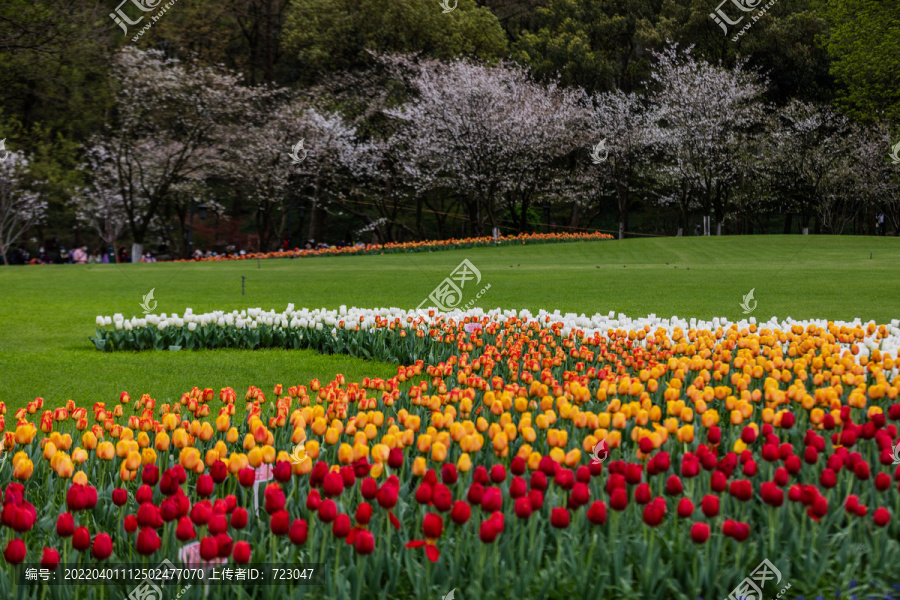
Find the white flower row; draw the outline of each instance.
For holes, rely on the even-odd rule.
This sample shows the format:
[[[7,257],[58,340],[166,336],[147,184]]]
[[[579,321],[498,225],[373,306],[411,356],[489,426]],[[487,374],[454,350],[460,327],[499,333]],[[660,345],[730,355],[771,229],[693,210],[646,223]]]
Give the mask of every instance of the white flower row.
[[[727,329],[736,324],[739,330],[756,323],[759,329],[769,329],[773,331],[788,331],[793,325],[827,327],[828,321],[823,319],[795,320],[789,317],[779,322],[774,316],[768,321],[758,323],[754,317],[734,322],[720,316],[711,320],[685,319],[677,317],[661,318],[653,314],[646,317],[633,319],[623,314],[612,312],[605,316],[598,314],[588,317],[583,314],[552,312],[541,310],[535,316],[528,310],[511,310],[474,308],[466,311],[454,310],[445,313],[434,308],[407,310],[394,307],[371,309],[341,306],[337,311],[323,308],[295,310],[292,303],[282,312],[253,308],[227,313],[221,310],[197,315],[188,307],[183,316],[162,314],[126,319],[120,314],[96,317],[97,326],[115,325],[116,330],[155,327],[162,331],[168,327],[188,328],[189,332],[209,325],[253,329],[262,326],[290,329],[330,329],[336,334],[338,324],[343,321],[343,329],[367,331],[375,327],[376,317],[392,321],[398,319],[402,327],[427,330],[437,320],[459,322],[470,316],[482,322],[503,322],[510,318],[519,318],[525,323],[536,320],[542,324],[563,322],[562,334],[567,336],[571,331],[582,330],[587,336],[604,335],[610,330],[640,330],[649,325],[651,332],[661,327],[671,336],[677,328],[685,332],[690,329],[715,331],[719,328]],[[876,348],[895,357],[900,353],[900,320],[894,319],[887,327],[889,334],[880,341],[873,335],[864,337],[858,345],[860,355],[867,356]],[[835,321],[835,326],[866,327],[875,321],[864,322],[858,318],[851,321]]]

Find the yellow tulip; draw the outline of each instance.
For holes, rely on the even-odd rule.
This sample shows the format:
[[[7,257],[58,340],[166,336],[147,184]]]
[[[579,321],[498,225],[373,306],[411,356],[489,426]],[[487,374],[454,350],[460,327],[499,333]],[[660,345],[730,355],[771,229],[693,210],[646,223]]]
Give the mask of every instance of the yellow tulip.
[[[128,452],[125,458],[124,464],[126,469],[133,471],[141,466],[141,455],[137,452]]]
[[[141,464],[144,466],[151,465],[155,465],[157,460],[157,454],[153,449],[149,448],[144,448],[141,452]]]
[[[413,463],[413,474],[418,477],[424,476],[426,469],[426,459],[420,456],[416,457]]]
[[[258,468],[262,463],[262,449],[254,445],[255,446],[251,447],[247,453],[247,457],[250,465],[254,468]]]
[[[443,444],[439,442],[435,442],[431,448],[431,457],[434,462],[445,462],[447,455],[447,447]]]
[[[68,456],[64,454],[61,460],[59,461],[55,470],[59,477],[63,478],[67,478],[71,477],[74,471],[74,465],[72,461]]]
[[[103,460],[112,460],[115,456],[115,449],[112,443],[108,441],[102,441],[97,445],[96,452],[97,457]]]
[[[24,481],[29,479],[33,473],[34,467],[32,461],[26,458],[24,458],[14,463],[13,476],[16,479]]]
[[[460,456],[458,460],[456,465],[458,470],[463,473],[466,473],[470,471],[472,467],[472,463],[469,454],[464,452]]]

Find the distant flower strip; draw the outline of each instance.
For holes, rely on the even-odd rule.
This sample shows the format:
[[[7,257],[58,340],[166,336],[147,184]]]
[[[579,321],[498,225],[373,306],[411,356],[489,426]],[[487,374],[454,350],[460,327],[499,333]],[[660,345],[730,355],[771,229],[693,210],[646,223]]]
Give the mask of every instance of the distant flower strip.
[[[326,256],[361,255],[372,255],[414,252],[426,252],[491,246],[609,240],[614,239],[610,234],[592,233],[525,234],[514,236],[502,236],[497,240],[491,237],[486,237],[439,240],[431,240],[419,242],[387,243],[383,245],[369,244],[363,246],[333,247],[317,250],[295,249],[294,250],[192,259],[179,259],[178,262],[243,260],[271,258],[302,258]]]

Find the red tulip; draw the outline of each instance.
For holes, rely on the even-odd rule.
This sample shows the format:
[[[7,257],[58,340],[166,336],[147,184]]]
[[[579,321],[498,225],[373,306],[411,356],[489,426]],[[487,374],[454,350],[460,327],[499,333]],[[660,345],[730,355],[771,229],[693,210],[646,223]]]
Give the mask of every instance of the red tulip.
[[[701,502],[701,510],[707,518],[713,518],[719,514],[719,509],[720,501],[718,497],[713,495],[705,495]]]
[[[519,498],[526,495],[528,491],[527,482],[522,478],[518,476],[514,476],[509,487],[509,495],[513,498]]]
[[[210,475],[215,484],[219,484],[225,481],[228,476],[228,471],[227,466],[222,460],[216,460],[210,468]]]
[[[546,491],[548,485],[547,478],[544,472],[540,471],[535,471],[530,478],[530,487],[532,490],[536,489],[542,491]]]
[[[455,484],[458,479],[458,473],[456,467],[451,463],[446,463],[442,465],[441,472],[441,478],[444,484],[449,485]]]
[[[622,511],[627,507],[628,501],[627,491],[621,488],[616,488],[610,495],[609,505],[613,510]]]
[[[751,500],[753,495],[752,483],[748,480],[736,480],[731,482],[729,491],[730,495],[741,501],[745,502]]]
[[[270,531],[275,535],[284,535],[289,532],[290,524],[290,518],[289,513],[285,510],[281,510],[271,514],[270,525]]]
[[[467,498],[470,504],[475,505],[480,505],[482,501],[484,494],[484,487],[479,483],[473,483],[469,489],[467,494]]]
[[[143,483],[152,487],[159,481],[159,468],[155,465],[143,465],[141,477]],[[184,481],[180,482],[184,484]]]
[[[176,493],[179,488],[178,478],[175,474],[173,470],[167,470],[162,475],[159,482],[160,491],[164,494],[170,496]]]
[[[75,528],[72,538],[72,544],[73,548],[79,551],[83,551],[89,548],[91,543],[91,538],[87,528],[83,526]]]
[[[249,467],[247,467],[238,471],[238,480],[240,485],[245,488],[249,488],[253,486],[255,482],[256,478],[255,470]]]
[[[54,570],[56,569],[60,561],[60,557],[58,551],[48,547],[44,547],[41,560],[41,567],[45,569]]]
[[[499,464],[495,464],[491,469],[490,474],[490,479],[494,484],[498,484],[506,480],[506,471],[504,466]]]
[[[742,429],[741,435],[741,439],[744,443],[748,445],[753,443],[757,437],[757,433],[755,429],[751,427],[747,426]]]
[[[210,497],[214,491],[214,481],[211,475],[203,474],[198,477],[196,485],[196,490],[199,497]]]
[[[289,538],[292,544],[299,545],[306,543],[308,536],[308,525],[307,521],[301,518],[296,518],[291,524],[289,532]]]
[[[471,513],[471,508],[468,503],[462,500],[457,500],[453,505],[450,516],[452,521],[458,525],[464,524],[469,520]]]
[[[248,515],[246,509],[240,507],[236,507],[230,517],[230,523],[233,528],[240,530],[246,528],[248,521]]]
[[[176,530],[176,538],[181,541],[187,541],[196,539],[196,532],[190,519],[186,516],[179,519]]]
[[[14,506],[10,505],[7,507],[13,510],[13,518],[12,527],[16,532],[23,533],[31,530],[36,520],[36,512],[29,502],[24,506]]]
[[[357,534],[354,541],[354,547],[358,555],[368,555],[373,553],[375,541],[373,536],[368,530],[360,530]]]
[[[340,539],[346,538],[349,534],[352,527],[350,517],[346,514],[340,512],[335,519],[332,526],[332,532],[334,536]]]
[[[319,507],[318,513],[319,519],[324,523],[331,523],[337,518],[337,509],[335,503],[329,499],[325,499]]]
[[[421,505],[426,505],[432,502],[433,486],[424,482],[418,486],[414,495],[416,502]]]
[[[530,501],[527,495],[516,499],[514,507],[514,511],[517,517],[521,519],[528,519],[532,513],[532,509]]]
[[[163,522],[160,513],[160,509],[155,505],[150,502],[146,502],[141,504],[138,510],[137,515],[138,524],[142,527],[148,527],[157,528],[161,526]]]
[[[88,502],[87,493],[84,485],[76,483],[73,483],[67,492],[66,497],[66,502],[67,506],[70,511],[80,511],[86,509]]]
[[[375,498],[378,492],[378,485],[376,480],[370,477],[366,477],[368,478],[363,479],[360,485],[360,490],[363,497],[367,500],[371,500]]]
[[[717,426],[711,426],[707,432],[707,443],[714,445],[718,445],[721,440],[721,429]]]
[[[543,456],[539,463],[539,470],[546,476],[554,476],[559,468],[559,464],[554,461],[553,459],[548,456]]]
[[[517,456],[511,461],[510,468],[511,472],[515,475],[520,476],[524,474],[526,470],[527,464],[524,458]]]
[[[568,527],[570,523],[570,515],[567,509],[560,507],[552,509],[551,514],[551,524],[554,528],[563,529]]]
[[[439,515],[431,513],[427,513],[424,518],[422,527],[423,529],[423,533],[426,538],[437,538],[441,537],[443,530],[443,520]]]
[[[26,546],[23,540],[15,538],[8,542],[4,552],[4,556],[7,562],[7,563],[15,565],[23,562],[26,556],[27,552]]]
[[[499,530],[493,520],[489,519],[482,522],[479,531],[479,538],[484,543],[493,543],[499,534]]]
[[[251,546],[245,541],[239,541],[234,544],[233,555],[235,562],[239,564],[246,564],[249,562],[251,554]]]
[[[785,411],[782,415],[781,424],[781,429],[789,429],[793,427],[795,420],[793,413]]]
[[[655,527],[661,524],[665,515],[665,505],[655,502],[651,502],[644,507],[643,514],[643,521],[651,527]]]
[[[440,483],[436,483],[433,487],[432,498],[432,503],[438,511],[443,512],[450,510],[453,500],[452,494],[448,487]]]
[[[322,489],[326,497],[335,497],[340,496],[343,492],[344,486],[343,481],[339,473],[334,472],[330,472],[324,477]]]
[[[389,509],[393,508],[397,503],[399,490],[395,486],[384,484],[379,489],[377,493],[377,502],[382,508]]]
[[[264,508],[267,514],[271,515],[285,508],[285,494],[277,484],[274,484],[266,487],[264,495],[265,499]],[[338,475],[338,481],[340,478]]]
[[[693,503],[690,499],[686,498],[682,498],[679,502],[677,509],[677,513],[680,518],[687,518],[693,515],[695,508]]]
[[[218,544],[215,538],[210,536],[206,536],[201,539],[200,544],[200,554],[202,559],[206,561],[210,561],[218,557]]]
[[[634,498],[636,502],[643,505],[648,503],[651,501],[652,497],[651,491],[649,485],[646,483],[642,483],[636,487],[634,493]]]
[[[153,488],[146,484],[142,484],[138,489],[135,494],[135,498],[136,502],[139,506],[144,503],[153,502]]]
[[[95,536],[93,543],[92,550],[93,557],[100,561],[104,560],[112,554],[113,548],[112,540],[108,534],[104,533],[100,533]]]
[[[356,521],[359,525],[367,525],[370,521],[373,513],[373,509],[371,505],[366,502],[362,502],[357,508],[355,517]]]
[[[481,500],[481,508],[486,512],[494,512],[501,509],[502,503],[502,492],[497,488],[487,488]]]
[[[397,448],[394,448],[390,450],[387,462],[389,467],[393,469],[399,469],[403,465],[404,459],[403,454],[401,449]]]
[[[134,515],[127,515],[123,521],[123,527],[126,532],[130,534],[135,532],[138,528],[138,524],[137,519]]]
[[[725,491],[727,487],[727,477],[724,472],[717,470],[712,473],[710,483],[711,490],[715,492],[720,493]]]
[[[196,526],[201,526],[207,524],[211,516],[212,511],[211,506],[208,501],[202,501],[194,504],[190,512],[190,517]]]
[[[691,478],[695,477],[699,474],[700,466],[699,461],[692,453],[687,453],[682,457],[681,472],[682,476],[686,478]]]
[[[126,489],[122,488],[117,488],[112,491],[112,497],[113,503],[117,506],[122,506],[127,503],[128,497],[128,493]]]
[[[287,461],[277,461],[273,470],[273,476],[275,480],[284,483],[290,481],[292,474],[292,470],[291,463]]]
[[[696,522],[691,526],[690,534],[693,542],[698,543],[705,543],[709,539],[710,533],[710,528],[706,523]]]
[[[874,511],[873,516],[873,520],[876,526],[883,527],[889,524],[891,519],[891,515],[887,508],[879,507]]]
[[[233,541],[231,537],[225,533],[219,533],[214,536],[218,549],[218,558],[227,558],[231,555],[233,547]]]
[[[605,523],[607,519],[607,511],[606,504],[602,501],[597,501],[593,502],[588,510],[587,517],[590,522],[596,525],[601,525]]]
[[[136,549],[139,554],[146,556],[154,554],[161,546],[161,541],[155,530],[149,527],[147,528],[142,528],[139,533],[136,542]]]
[[[683,485],[680,479],[675,475],[670,475],[666,481],[666,493],[673,496],[683,494]]]
[[[784,493],[774,482],[763,482],[760,487],[760,494],[764,502],[774,507],[780,507],[784,502]]]
[[[213,514],[208,523],[208,530],[211,535],[215,535],[221,533],[226,533],[228,526],[228,517],[224,514]]]

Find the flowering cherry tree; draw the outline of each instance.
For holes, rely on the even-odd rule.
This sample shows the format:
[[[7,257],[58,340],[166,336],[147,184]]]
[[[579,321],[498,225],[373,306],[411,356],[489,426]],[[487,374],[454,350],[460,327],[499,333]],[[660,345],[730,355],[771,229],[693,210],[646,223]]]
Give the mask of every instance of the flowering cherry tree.
[[[605,154],[598,148],[597,154],[602,161],[595,167],[601,177],[613,184],[618,205],[619,239],[623,239],[628,228],[628,217],[631,200],[631,187],[634,176],[648,161],[654,142],[658,141],[661,135],[644,101],[634,93],[626,94],[620,90],[593,96],[593,110],[591,114],[591,129],[598,145],[601,141],[605,143]]]
[[[186,178],[197,177],[208,170],[216,153],[216,145],[228,128],[239,125],[247,111],[276,93],[264,88],[251,88],[240,85],[241,76],[217,68],[188,65],[174,59],[164,58],[161,52],[125,48],[117,54],[113,74],[118,87],[113,120],[103,132],[93,137],[87,146],[86,159],[92,172],[105,169],[104,175],[94,178],[92,186],[101,185],[110,198],[119,198],[134,242],[132,260],[139,261],[148,229],[164,202],[171,199],[173,186]]]
[[[46,215],[48,202],[42,198],[40,193],[31,190],[25,185],[30,161],[23,151],[7,152],[5,161],[0,162],[0,253],[3,257],[4,264],[8,264],[7,252],[30,227],[40,222]]]
[[[536,82],[521,68],[509,65],[487,66],[458,60],[450,62],[423,61],[412,83],[418,96],[402,107],[385,113],[406,123],[395,141],[405,149],[408,174],[417,176],[408,181],[421,192],[440,188],[460,194],[474,234],[481,233],[486,223],[498,228],[501,210],[511,213],[519,230],[525,229],[529,206],[547,190],[553,180],[561,176],[557,161],[584,147],[587,140],[584,134],[588,113],[582,102],[583,94],[580,90],[562,89],[553,83],[545,85]]]
[[[660,53],[655,53],[657,62],[651,74],[655,89],[651,96],[654,120],[662,128],[659,144],[672,168],[672,177],[682,189],[685,201],[695,200],[707,215],[714,214],[719,236],[725,216],[729,211],[736,187],[740,185],[747,172],[742,146],[748,142],[752,128],[763,120],[760,98],[766,84],[762,77],[747,70],[745,61],[738,61],[733,69],[729,70],[698,59],[691,54],[691,47],[679,52],[677,44],[672,44]]]

